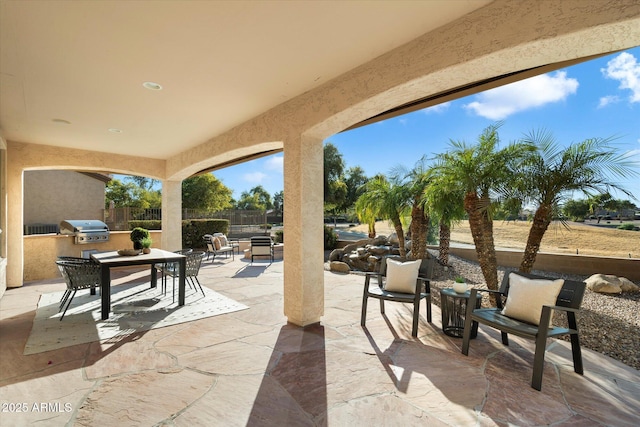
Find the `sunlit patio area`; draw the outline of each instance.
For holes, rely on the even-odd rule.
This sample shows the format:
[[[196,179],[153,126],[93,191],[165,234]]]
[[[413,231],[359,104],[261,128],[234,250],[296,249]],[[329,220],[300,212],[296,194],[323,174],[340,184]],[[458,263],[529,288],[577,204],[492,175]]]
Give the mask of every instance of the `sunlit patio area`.
[[[502,346],[499,333],[481,327],[467,358],[460,353],[461,339],[449,337],[441,331],[440,311],[434,303],[432,325],[422,315],[417,339],[411,337],[411,305],[388,303],[385,317],[380,314],[377,302],[369,304],[366,329],[359,325],[364,278],[356,274],[337,274],[325,271],[325,311],[321,323],[303,328],[288,324],[283,312],[283,261],[249,261],[240,257],[205,262],[198,275],[202,285],[245,305],[248,309],[98,342],[89,343],[23,356],[40,295],[66,289],[62,279],[26,283],[22,288],[9,289],[0,302],[0,393],[2,426],[122,425],[231,426],[448,425],[452,426],[577,425],[640,426],[640,372],[583,347],[584,377],[573,373],[569,343],[562,341],[549,341],[541,393],[530,387],[534,343],[512,337],[509,349]],[[148,282],[151,276],[143,270],[119,270],[117,280]]]

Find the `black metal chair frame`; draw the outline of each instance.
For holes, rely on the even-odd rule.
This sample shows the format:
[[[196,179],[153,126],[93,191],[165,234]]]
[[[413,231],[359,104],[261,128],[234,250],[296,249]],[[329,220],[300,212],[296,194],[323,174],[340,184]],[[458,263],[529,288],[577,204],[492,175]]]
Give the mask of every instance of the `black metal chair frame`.
[[[164,263],[162,264],[156,265],[156,269],[162,274],[161,279],[162,289],[163,295],[166,295],[166,276],[169,275],[173,278],[173,301],[175,301],[175,278],[178,274],[178,263]],[[179,250],[173,252],[187,256],[193,252],[193,249],[189,248]]]
[[[579,310],[584,294],[586,286],[584,282],[565,280],[554,306],[543,306],[538,326],[511,318],[501,314],[504,302],[508,298],[509,284],[509,272],[506,272],[499,291],[476,289],[471,290],[466,314],[462,348],[462,354],[468,355],[469,346],[472,329],[472,322],[483,324],[501,331],[502,342],[505,346],[509,346],[508,333],[535,341],[535,351],[531,386],[537,390],[541,390],[546,344],[547,338],[570,334],[574,371],[579,374],[583,375],[583,367],[576,314]],[[475,308],[480,291],[495,294],[497,308]],[[568,328],[552,326],[551,322],[552,310],[566,313]],[[512,272],[521,276],[532,279],[549,279],[544,277],[518,272]]]
[[[197,276],[198,276],[202,261],[205,255],[205,251],[190,251],[186,253],[185,252],[186,258],[185,279],[190,286],[197,290],[196,285],[199,287],[203,295],[206,296]],[[171,276],[173,280],[173,301],[175,301],[175,277],[179,275],[179,272],[177,268],[177,262],[167,265],[164,271],[165,274]],[[163,290],[166,294],[166,275],[163,278]]]
[[[380,302],[380,310],[383,315],[385,312],[384,302],[388,301],[406,303],[413,303],[413,311],[412,336],[417,337],[420,301],[426,299],[427,320],[430,324],[432,320],[431,294],[430,283],[430,277],[419,277],[416,281],[416,292],[411,294],[407,293],[385,291],[386,279],[386,259],[383,259],[381,266],[381,272],[376,273],[370,272],[366,272],[363,296],[361,318],[361,326],[365,327],[368,301],[369,297],[378,299]],[[432,271],[434,259],[431,257],[429,271]],[[376,284],[371,284],[371,277],[376,277]]]

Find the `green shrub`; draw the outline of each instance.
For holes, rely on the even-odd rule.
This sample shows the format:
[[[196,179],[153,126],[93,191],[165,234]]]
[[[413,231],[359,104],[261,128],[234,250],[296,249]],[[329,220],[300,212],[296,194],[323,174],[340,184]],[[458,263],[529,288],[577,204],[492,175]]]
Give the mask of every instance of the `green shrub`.
[[[333,228],[331,227],[327,227],[325,224],[324,229],[324,249],[327,250],[335,249],[337,244],[338,237]]]
[[[133,228],[140,227],[149,230],[161,230],[162,226],[161,225],[161,220],[132,220],[128,222],[129,231],[135,229]]]
[[[266,230],[270,230],[272,228],[272,224],[266,223],[265,224],[261,224],[260,227],[261,228]]]
[[[206,234],[222,233],[227,235],[229,231],[229,220],[223,219],[195,219],[191,220],[182,220],[182,235],[183,247],[187,248],[200,249],[205,247],[203,236]]]
[[[625,223],[618,226],[617,229],[626,230],[635,230],[638,228],[632,223]]]
[[[275,233],[275,243],[284,243],[283,240],[283,230],[277,230]]]

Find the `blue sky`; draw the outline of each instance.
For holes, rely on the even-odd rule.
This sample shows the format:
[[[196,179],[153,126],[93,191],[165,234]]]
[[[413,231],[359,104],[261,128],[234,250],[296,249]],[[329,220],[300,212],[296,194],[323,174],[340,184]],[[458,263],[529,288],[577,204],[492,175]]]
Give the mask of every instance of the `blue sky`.
[[[363,168],[367,176],[388,172],[400,164],[410,169],[419,158],[447,151],[450,140],[462,140],[473,144],[483,129],[499,120],[505,121],[498,134],[504,144],[521,138],[533,130],[548,129],[560,144],[565,145],[591,138],[617,137],[612,144],[622,153],[631,152],[634,160],[640,164],[640,47],[618,53],[444,104],[335,135],[324,141],[333,143],[342,154],[347,167],[358,166]],[[238,198],[242,192],[261,184],[271,195],[283,189],[282,153],[217,171],[213,174],[235,192],[233,197]],[[623,182],[623,186],[640,199],[640,178]],[[621,194],[614,194],[618,198],[629,198]]]

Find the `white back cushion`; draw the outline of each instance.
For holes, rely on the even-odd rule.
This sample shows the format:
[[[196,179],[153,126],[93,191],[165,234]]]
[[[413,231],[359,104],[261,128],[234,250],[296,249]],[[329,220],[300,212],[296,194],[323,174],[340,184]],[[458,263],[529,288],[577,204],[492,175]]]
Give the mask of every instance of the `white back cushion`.
[[[387,259],[386,282],[385,290],[392,292],[411,293],[415,293],[416,287],[416,282],[418,277],[421,260],[418,260],[402,262],[389,258]]]
[[[554,306],[559,293],[564,283],[563,279],[550,280],[544,279],[530,279],[519,275],[515,273],[509,273],[509,290],[507,300],[504,308],[501,314],[523,321],[538,325],[543,305]]]

